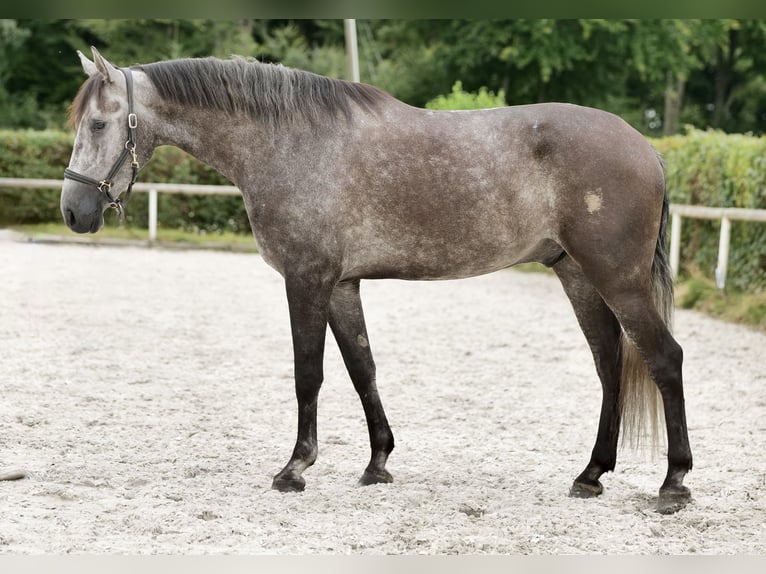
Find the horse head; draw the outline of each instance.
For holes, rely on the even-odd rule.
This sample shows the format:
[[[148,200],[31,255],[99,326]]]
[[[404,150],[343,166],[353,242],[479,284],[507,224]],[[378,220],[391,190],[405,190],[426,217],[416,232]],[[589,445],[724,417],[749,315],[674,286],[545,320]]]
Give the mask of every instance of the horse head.
[[[144,126],[138,127],[138,118],[147,116],[142,105],[134,96],[133,75],[130,69],[118,68],[104,58],[92,47],[93,61],[78,51],[83,68],[88,77],[80,89],[70,108],[70,122],[77,130],[72,153],[62,189],[60,206],[63,217],[69,228],[78,233],[95,232],[102,228],[106,209],[113,207],[122,213],[123,204],[127,201],[120,198],[122,192],[131,190],[141,164],[149,158],[153,147],[148,144],[148,132]]]

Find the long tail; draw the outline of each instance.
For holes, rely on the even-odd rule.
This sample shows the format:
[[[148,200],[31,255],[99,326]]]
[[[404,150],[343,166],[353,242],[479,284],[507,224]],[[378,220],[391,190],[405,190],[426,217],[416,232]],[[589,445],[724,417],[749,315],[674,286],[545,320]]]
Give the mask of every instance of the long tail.
[[[652,452],[656,454],[659,449],[661,438],[660,429],[664,429],[664,417],[663,402],[658,388],[649,374],[645,363],[637,349],[623,332],[620,340],[622,360],[620,395],[620,405],[622,424],[622,442],[633,447],[640,447],[647,438],[651,438]],[[661,220],[651,272],[653,286],[654,304],[664,323],[671,331],[674,311],[673,279],[666,248],[666,237],[669,208],[668,196],[664,180],[664,163],[658,155],[663,174],[663,186],[664,190]]]

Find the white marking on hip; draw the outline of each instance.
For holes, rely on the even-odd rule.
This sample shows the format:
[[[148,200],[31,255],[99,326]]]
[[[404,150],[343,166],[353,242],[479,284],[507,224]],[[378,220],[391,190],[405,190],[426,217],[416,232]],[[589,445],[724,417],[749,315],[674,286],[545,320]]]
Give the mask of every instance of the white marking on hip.
[[[586,207],[589,213],[592,214],[600,211],[603,202],[602,197],[601,188],[599,188],[595,191],[588,192],[585,196]]]

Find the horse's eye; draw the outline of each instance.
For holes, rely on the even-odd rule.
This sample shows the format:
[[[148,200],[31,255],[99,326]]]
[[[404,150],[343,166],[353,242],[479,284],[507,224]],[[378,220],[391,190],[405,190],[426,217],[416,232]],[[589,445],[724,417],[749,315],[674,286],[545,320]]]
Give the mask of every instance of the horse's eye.
[[[97,131],[101,130],[105,127],[106,123],[105,121],[99,120],[92,120],[90,126],[93,131]]]

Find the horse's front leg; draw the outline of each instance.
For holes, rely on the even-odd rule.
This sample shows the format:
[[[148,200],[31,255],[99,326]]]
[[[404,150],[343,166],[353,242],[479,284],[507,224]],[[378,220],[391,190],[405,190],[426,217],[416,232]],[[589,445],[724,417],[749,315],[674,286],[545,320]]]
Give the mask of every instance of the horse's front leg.
[[[298,427],[296,443],[291,458],[284,468],[274,477],[272,487],[283,492],[303,491],[306,483],[301,474],[316,461],[317,453],[317,405],[318,395],[323,379],[323,358],[330,296],[335,282],[305,276],[293,277],[287,276],[286,287],[291,326],[294,356],[295,385],[298,408]]]
[[[350,377],[361,400],[368,426],[371,450],[370,462],[359,481],[360,485],[391,482],[393,478],[385,468],[388,457],[394,447],[394,439],[378,393],[375,378],[375,365],[371,351],[362,308],[359,290],[359,280],[339,283],[334,290],[330,304],[329,322],[341,352]]]

